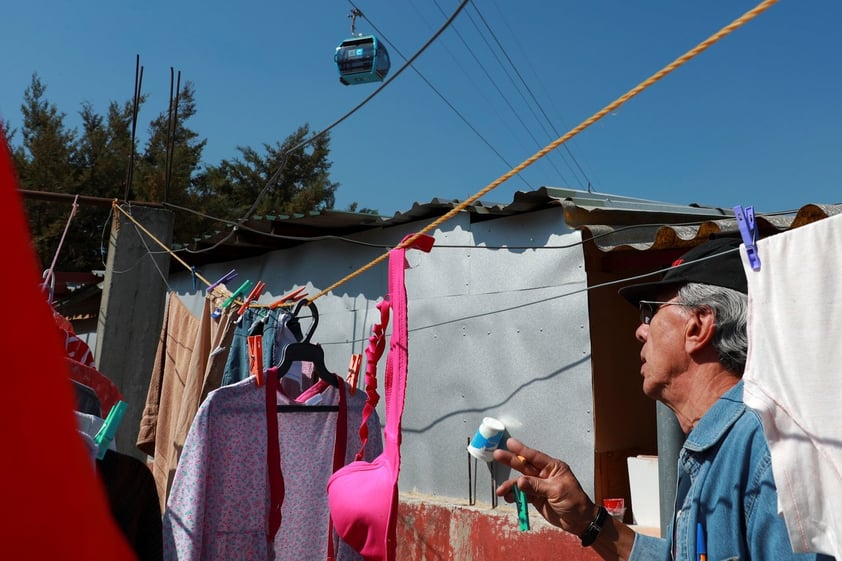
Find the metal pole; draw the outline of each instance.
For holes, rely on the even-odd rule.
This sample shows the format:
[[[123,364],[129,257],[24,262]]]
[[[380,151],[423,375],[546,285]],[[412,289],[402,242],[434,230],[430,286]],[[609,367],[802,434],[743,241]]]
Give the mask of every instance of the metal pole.
[[[666,537],[674,514],[674,506],[677,484],[677,464],[679,453],[683,444],[685,437],[673,412],[664,404],[658,401],[656,406],[657,414],[657,435],[658,457],[659,491],[659,505],[661,537]]]

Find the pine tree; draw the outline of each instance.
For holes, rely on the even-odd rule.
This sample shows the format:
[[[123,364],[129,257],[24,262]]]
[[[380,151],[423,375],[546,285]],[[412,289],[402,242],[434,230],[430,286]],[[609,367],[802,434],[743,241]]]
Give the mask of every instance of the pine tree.
[[[131,117],[131,105],[127,103],[121,107],[113,101],[109,107],[107,120],[95,112],[90,104],[84,104],[80,113],[82,120],[82,133],[77,143],[75,163],[77,168],[79,193],[94,197],[118,199],[124,197],[124,188],[131,143],[130,127]],[[68,251],[73,254],[72,270],[90,270],[104,268],[110,223],[111,209],[98,206],[88,205],[81,207],[68,230],[66,246],[61,252]]]
[[[59,112],[55,105],[45,99],[46,88],[37,74],[33,74],[31,82],[24,94],[24,102],[21,106],[23,121],[21,129],[22,146],[14,151],[15,164],[21,189],[67,193],[78,193],[78,180],[76,164],[75,132],[67,129],[64,124],[65,114]],[[58,247],[71,207],[48,202],[27,200],[26,205],[33,242],[44,267],[49,266]],[[62,252],[56,267],[73,270],[73,258]]]
[[[234,221],[255,216],[267,216],[290,215],[333,208],[338,184],[329,180],[329,133],[308,140],[309,126],[305,124],[284,140],[273,145],[263,143],[263,154],[250,147],[238,147],[242,159],[224,160],[217,166],[209,166],[201,179],[201,194],[206,214]],[[273,178],[273,185],[267,184]]]
[[[199,216],[205,214],[234,223],[242,218],[298,214],[333,208],[338,183],[330,181],[329,134],[312,137],[306,123],[280,143],[263,145],[262,153],[250,147],[239,147],[240,158],[224,160],[218,165],[201,167],[201,157],[206,141],[186,125],[196,111],[194,86],[188,81],[170,106],[150,122],[144,150],[131,161],[133,104],[111,102],[104,118],[89,104],[83,104],[79,113],[82,123],[81,133],[65,127],[65,115],[46,99],[46,87],[35,73],[24,95],[20,146],[11,145],[22,189],[121,199],[152,202],[164,202],[176,213],[174,241],[181,245],[229,226]],[[102,268],[104,261],[104,243],[108,235],[110,208],[81,205],[69,228],[57,262],[57,271],[87,271]],[[27,199],[26,204],[35,247],[45,268],[52,262],[71,210],[71,204]],[[10,142],[16,133],[0,122],[0,131]]]

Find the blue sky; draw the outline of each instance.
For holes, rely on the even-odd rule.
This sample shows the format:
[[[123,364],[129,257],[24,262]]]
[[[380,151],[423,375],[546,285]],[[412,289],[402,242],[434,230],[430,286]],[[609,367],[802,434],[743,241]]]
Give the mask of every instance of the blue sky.
[[[335,208],[344,209],[353,201],[388,215],[434,198],[465,199],[757,4],[744,0],[689,2],[670,0],[520,0],[472,0],[446,32],[414,64],[461,117],[410,68],[331,133],[332,179],[340,183]],[[784,0],[534,165],[485,196],[483,202],[510,202],[514,192],[544,186],[586,188],[589,181],[595,191],[682,204],[696,203],[715,206],[752,205],[761,213],[794,209],[809,203],[842,203],[842,33],[842,4],[837,0]],[[14,127],[20,125],[20,103],[34,71],[47,86],[46,98],[67,115],[66,125],[78,127],[78,110],[85,101],[104,114],[110,101],[124,102],[132,98],[136,55],[144,68],[143,91],[150,96],[139,117],[139,140],[144,141],[148,122],[167,106],[171,67],[196,86],[198,114],[187,123],[208,142],[202,159],[211,165],[237,156],[236,147],[276,143],[306,122],[315,131],[323,130],[369,95],[378,85],[341,86],[333,61],[334,47],[350,34],[349,1],[290,2],[194,0],[88,0],[74,1],[9,2],[4,6],[0,93],[0,115]],[[392,72],[418,50],[456,8],[459,0],[354,1],[392,48]],[[357,19],[357,32],[375,32],[368,20]]]

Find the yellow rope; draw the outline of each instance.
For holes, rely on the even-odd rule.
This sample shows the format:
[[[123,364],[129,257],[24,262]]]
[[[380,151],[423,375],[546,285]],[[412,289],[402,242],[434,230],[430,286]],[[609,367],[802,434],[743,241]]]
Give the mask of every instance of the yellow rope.
[[[764,0],[755,7],[672,62],[584,121],[580,124],[539,151],[535,154],[476,193],[398,245],[397,248],[407,248],[419,237],[447,221],[476,201],[568,140],[572,138],[658,81],[707,49],[715,43],[752,20],[775,4],[779,0]],[[324,295],[383,261],[389,256],[387,252],[336,282],[309,299],[311,302]]]
[[[175,259],[194,274],[198,278],[208,286],[211,286],[211,282],[193,269],[190,265],[183,260],[168,247],[156,237],[130,214],[120,207],[117,200],[113,200],[112,206],[128,218],[133,224],[139,228],[151,239],[166,251],[171,257]],[[297,302],[289,302],[281,305],[281,307],[289,307],[294,306]],[[249,307],[268,307],[268,305],[262,305],[252,302]],[[244,301],[239,299],[234,302],[241,305]],[[231,294],[232,292],[226,288],[225,292]]]
[[[690,50],[566,133],[470,197],[399,244],[396,248],[408,248],[422,235],[439,226],[515,175],[519,173],[562,144],[575,136],[661,79],[701,53],[720,40],[766,11],[780,0],[763,0],[762,2]],[[343,284],[369,270],[388,258],[390,253],[386,252],[360,268],[332,284],[307,300],[312,302],[334,290]],[[112,205],[127,217],[147,235],[187,269],[192,271],[192,267],[180,258],[117,204],[116,199]],[[195,273],[197,277],[210,287],[210,282],[199,274]]]

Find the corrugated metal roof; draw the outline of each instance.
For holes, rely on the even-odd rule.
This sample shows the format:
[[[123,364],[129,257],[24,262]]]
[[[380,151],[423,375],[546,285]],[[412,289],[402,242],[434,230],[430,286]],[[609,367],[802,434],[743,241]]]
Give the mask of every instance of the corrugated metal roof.
[[[592,239],[592,243],[602,251],[609,251],[627,249],[650,250],[691,247],[715,235],[740,235],[737,221],[733,216],[703,220],[675,222],[668,220],[669,216],[663,216],[651,224],[609,224],[596,221],[581,226],[585,239]],[[842,204],[832,205],[809,204],[800,208],[796,213],[762,214],[756,216],[756,224],[761,238],[805,225],[830,216],[842,213]]]
[[[716,234],[738,234],[737,224],[731,209],[690,205],[678,205],[638,198],[551,187],[542,187],[533,191],[516,193],[510,203],[475,202],[465,209],[474,221],[481,221],[557,207],[563,211],[565,220],[571,227],[582,229],[588,239],[601,251],[679,248],[692,246]],[[244,258],[326,237],[339,237],[373,229],[383,229],[410,222],[436,219],[459,205],[461,201],[434,198],[426,203],[415,202],[409,210],[396,213],[391,217],[372,214],[326,210],[291,216],[254,216],[234,230],[213,232],[189,244],[189,251],[178,253],[184,260],[194,265]],[[842,205],[808,204],[794,212],[758,215],[757,222],[761,236],[767,236],[842,212]]]

